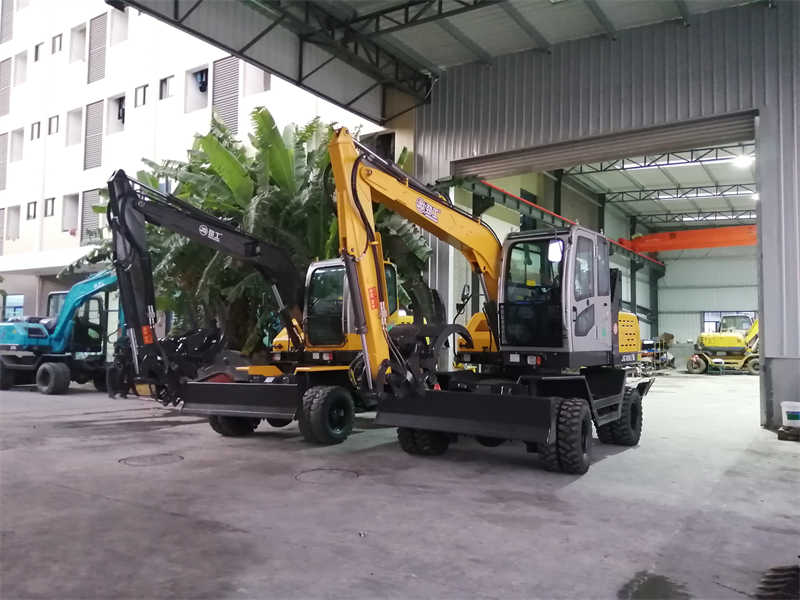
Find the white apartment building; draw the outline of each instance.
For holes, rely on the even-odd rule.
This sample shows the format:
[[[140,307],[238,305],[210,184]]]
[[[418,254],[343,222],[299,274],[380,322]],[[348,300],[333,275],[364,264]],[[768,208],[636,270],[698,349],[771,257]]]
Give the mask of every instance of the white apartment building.
[[[120,167],[132,174],[143,168],[142,160],[184,159],[195,133],[207,133],[213,109],[245,141],[253,107],[267,106],[281,128],[293,122],[305,123],[315,116],[369,133],[381,128],[201,41],[134,10],[119,11],[100,0],[0,0],[0,275],[4,280],[0,285],[8,294],[0,318],[18,314],[41,314],[49,291],[68,288],[71,282],[54,278],[63,267],[91,251],[89,232],[98,228],[98,215],[91,210],[111,173]]]

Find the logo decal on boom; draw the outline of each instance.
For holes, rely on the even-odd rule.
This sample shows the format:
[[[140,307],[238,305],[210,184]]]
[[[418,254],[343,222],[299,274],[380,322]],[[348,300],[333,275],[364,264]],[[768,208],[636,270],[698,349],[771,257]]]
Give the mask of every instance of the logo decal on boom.
[[[418,197],[416,200],[416,208],[419,213],[437,224],[439,220],[440,209],[434,206],[423,199]]]
[[[221,242],[222,233],[214,230],[210,228],[204,224],[200,224],[198,228],[199,233],[203,236],[208,238],[212,241],[217,242]]]

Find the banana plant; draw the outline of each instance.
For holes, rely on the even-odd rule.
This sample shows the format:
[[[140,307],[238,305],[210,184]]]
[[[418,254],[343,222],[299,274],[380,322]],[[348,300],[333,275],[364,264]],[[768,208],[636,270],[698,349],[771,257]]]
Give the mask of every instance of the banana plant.
[[[336,256],[338,252],[338,235],[333,207],[334,199],[327,147],[333,129],[316,119],[303,126],[288,126],[281,133],[268,109],[259,106],[251,113],[252,127],[248,145],[243,144],[217,119],[213,117],[209,133],[195,137],[184,161],[170,160],[159,162],[143,159],[149,171],[137,173],[137,178],[153,188],[167,180],[174,185],[173,194],[207,212],[236,223],[246,232],[290,249],[297,269],[303,273],[312,261]],[[215,318],[225,332],[230,346],[249,354],[258,349],[262,341],[262,330],[277,309],[267,285],[249,266],[176,234],[148,224],[148,238],[159,309],[173,312],[173,328],[178,331],[203,325]],[[389,249],[389,256],[398,266],[401,282],[419,282],[430,252],[425,236],[416,227],[389,211],[379,209],[376,214],[376,225]],[[67,267],[63,272],[71,272],[89,262],[109,262],[110,246],[107,240],[85,258]]]

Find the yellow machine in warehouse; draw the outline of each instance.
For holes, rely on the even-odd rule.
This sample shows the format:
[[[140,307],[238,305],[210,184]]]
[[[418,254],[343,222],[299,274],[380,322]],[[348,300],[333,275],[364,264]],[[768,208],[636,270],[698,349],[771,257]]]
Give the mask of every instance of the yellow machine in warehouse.
[[[687,360],[687,372],[694,374],[701,374],[714,369],[721,370],[743,371],[757,376],[760,371],[760,361],[758,345],[759,337],[759,322],[757,318],[754,322],[748,315],[726,315],[721,318],[716,332],[706,332],[699,335],[694,349],[695,353]]]
[[[340,259],[312,265],[307,276],[303,319],[304,361],[290,373],[266,377],[263,383],[188,382],[184,411],[236,420],[242,432],[254,430],[261,418],[297,419],[306,440],[321,443],[338,443],[351,431],[355,406],[378,408],[378,423],[398,426],[401,446],[414,454],[440,454],[457,435],[474,435],[484,445],[495,445],[507,439],[523,440],[530,451],[538,451],[549,469],[580,473],[589,468],[593,420],[602,441],[630,445],[638,443],[641,430],[641,401],[653,380],[627,381],[624,365],[635,361],[639,350],[638,323],[633,315],[620,314],[619,272],[609,268],[609,242],[604,236],[581,227],[511,234],[502,245],[490,227],[353,140],[346,130],[339,130],[330,143],[331,164],[335,179]],[[479,276],[487,300],[482,315],[473,317],[470,329],[457,324],[416,322],[389,327],[394,297],[372,211],[373,202],[387,207],[458,249]],[[476,370],[441,371],[436,368],[443,350],[453,336],[462,337]],[[484,348],[476,340],[483,327],[490,337]]]
[[[581,227],[510,234],[502,245],[486,225],[353,140],[346,130],[338,130],[330,145],[331,162],[336,182],[340,245],[357,330],[362,340],[363,368],[354,379],[359,394],[377,397],[377,423],[398,427],[398,439],[406,453],[441,454],[458,435],[471,435],[489,447],[510,439],[524,441],[529,451],[539,452],[547,469],[583,474],[590,466],[593,421],[601,441],[625,445],[637,445],[641,434],[642,399],[653,380],[628,381],[624,364],[635,361],[640,346],[635,315],[620,317],[620,277],[609,265],[609,241],[601,235]],[[386,327],[388,311],[382,266],[383,258],[372,211],[373,202],[386,206],[459,249],[479,277],[487,299],[483,312],[490,343],[478,348],[468,328],[458,325]],[[465,339],[461,349],[474,350],[480,370],[437,370],[437,359],[444,342],[455,334]],[[335,392],[314,385],[306,390],[304,398]],[[480,332],[481,317],[472,317],[473,331]]]

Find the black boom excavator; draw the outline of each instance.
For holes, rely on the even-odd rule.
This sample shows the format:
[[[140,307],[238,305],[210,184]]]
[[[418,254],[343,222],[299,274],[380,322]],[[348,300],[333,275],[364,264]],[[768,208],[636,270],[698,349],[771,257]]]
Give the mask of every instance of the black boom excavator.
[[[152,188],[127,176],[123,170],[117,170],[108,182],[109,198],[107,216],[112,235],[113,261],[117,273],[121,304],[124,316],[125,339],[117,348],[110,392],[125,392],[132,384],[143,383],[155,388],[157,397],[163,404],[178,404],[183,398],[186,381],[199,379],[212,380],[222,372],[231,373],[234,369],[223,352],[223,335],[216,326],[192,332],[184,336],[159,340],[155,334],[156,310],[152,267],[146,237],[145,222],[157,225],[252,265],[270,285],[293,350],[300,351],[304,345],[300,326],[303,283],[288,251],[280,247],[240,231],[234,223],[215,217],[174,196]]]

